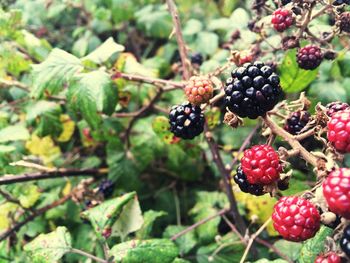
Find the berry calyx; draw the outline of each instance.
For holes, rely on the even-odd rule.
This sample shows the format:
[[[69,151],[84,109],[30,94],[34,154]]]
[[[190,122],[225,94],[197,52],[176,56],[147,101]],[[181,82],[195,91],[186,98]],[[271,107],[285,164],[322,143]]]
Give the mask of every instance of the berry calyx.
[[[296,111],[298,112],[293,112],[286,121],[285,126],[284,124],[284,129],[290,133],[291,134],[296,135],[300,133],[307,124],[309,122],[311,115],[306,111]]]
[[[345,153],[350,152],[350,111],[346,110],[342,111],[340,111],[333,114],[327,125],[328,129],[327,136],[328,140],[331,142],[335,149],[341,153]]]
[[[346,256],[350,258],[350,225],[349,225],[345,227],[342,238],[340,240],[340,246],[342,250],[346,255]]]
[[[286,9],[279,8],[273,12],[271,22],[276,30],[279,32],[283,32],[284,31],[292,25],[294,21],[292,12],[290,10]]]
[[[188,100],[191,104],[195,105],[199,105],[203,103],[207,103],[213,95],[213,86],[211,80],[204,76],[192,76],[188,82],[184,90]]]
[[[321,63],[323,59],[323,55],[321,50],[318,46],[312,45],[307,45],[306,47],[300,48],[297,54],[297,62],[300,68],[307,70],[312,70],[318,67]]]
[[[341,263],[341,258],[337,253],[333,252],[329,252],[323,255],[319,255],[315,260],[314,263]]]
[[[244,64],[244,65],[233,70],[231,74],[233,77],[226,80],[225,95],[225,102],[228,109],[243,118],[247,117],[251,119],[255,119],[259,116],[263,116],[277,104],[282,94],[279,77],[270,66],[268,66],[261,62],[255,62],[254,64],[250,63]]]
[[[340,31],[348,33],[350,33],[350,12],[344,12],[340,15],[339,22],[339,27]]]
[[[258,184],[252,184],[247,180],[247,176],[244,173],[241,167],[242,166],[238,166],[236,172],[236,173],[233,178],[235,182],[239,187],[241,191],[245,193],[249,193],[253,195],[260,196],[265,194],[264,189],[263,191],[263,186]]]
[[[283,197],[276,203],[274,207],[274,211],[272,215],[273,225],[276,231],[285,239],[291,241],[298,242],[306,240],[314,236],[320,227],[320,215],[316,207],[312,203],[305,199],[298,197],[289,196],[291,197]]]
[[[328,205],[330,211],[343,217],[350,220],[350,168],[340,168],[330,173],[323,183],[323,193]]]
[[[350,107],[348,103],[337,101],[336,102],[332,102],[326,105],[326,110],[327,108],[326,114],[330,117],[331,117],[337,112],[345,110],[349,108]]]
[[[244,154],[241,160],[242,171],[246,174],[249,183],[254,184],[268,185],[278,180],[280,173],[282,170],[282,166],[278,155],[272,147],[268,145],[256,145],[251,148],[244,151]]]
[[[204,129],[204,125],[205,119],[200,107],[198,106],[194,106],[188,102],[182,103],[184,104],[173,106],[169,115],[170,131],[177,137],[184,139],[192,139],[202,133]]]

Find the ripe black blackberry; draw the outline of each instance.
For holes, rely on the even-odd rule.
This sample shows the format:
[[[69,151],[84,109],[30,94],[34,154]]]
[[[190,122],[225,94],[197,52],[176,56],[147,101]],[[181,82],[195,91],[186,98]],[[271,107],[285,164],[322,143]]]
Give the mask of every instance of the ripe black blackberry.
[[[350,0],[335,0],[332,4],[335,6],[339,6],[343,4],[345,4],[350,5]]]
[[[289,187],[289,178],[287,178],[283,180],[279,180],[277,183],[277,186],[279,190],[284,191],[288,189]]]
[[[300,48],[297,54],[297,62],[300,68],[307,70],[312,70],[318,67],[321,63],[323,59],[323,55],[321,50],[318,46],[312,45],[307,45],[306,47]]]
[[[275,73],[271,67],[261,62],[255,62],[254,64],[250,63],[247,63],[233,70],[231,74],[232,78],[226,79],[225,95],[225,102],[228,109],[241,117],[247,117],[251,119],[255,119],[259,116],[263,116],[267,112],[273,109],[281,97],[282,93],[279,76]]]
[[[336,102],[332,102],[326,105],[326,110],[327,108],[326,114],[330,117],[337,112],[345,110],[349,108],[350,107],[348,103],[337,101]]]
[[[263,191],[263,186],[256,184],[250,184],[247,179],[247,177],[244,173],[241,167],[242,166],[238,166],[236,172],[236,173],[233,178],[237,185],[238,185],[242,192],[249,193],[253,195],[260,196],[265,194],[264,189]]]
[[[284,5],[286,5],[290,3],[292,1],[290,0],[281,0],[281,4]]]
[[[350,258],[350,225],[348,225],[344,230],[343,236],[342,237],[340,241],[340,246],[344,253]]]
[[[191,58],[191,63],[194,64],[201,65],[203,62],[203,58],[202,54],[198,53],[195,53],[191,55],[190,60]]]
[[[344,12],[340,15],[339,24],[339,29],[343,32],[350,33],[350,12]]]
[[[306,126],[310,119],[311,115],[306,111],[296,111],[298,112],[293,112],[286,121],[285,126],[284,124],[284,129],[290,133],[291,134],[296,135],[300,133],[302,129]]]
[[[184,104],[173,106],[169,115],[170,131],[177,137],[184,139],[192,139],[202,133],[204,129],[204,125],[205,119],[200,107],[198,106],[194,106],[188,102],[182,103]]]
[[[111,196],[113,192],[114,188],[114,184],[111,180],[105,179],[103,180],[102,180],[99,186],[98,191],[100,193],[106,198]]]

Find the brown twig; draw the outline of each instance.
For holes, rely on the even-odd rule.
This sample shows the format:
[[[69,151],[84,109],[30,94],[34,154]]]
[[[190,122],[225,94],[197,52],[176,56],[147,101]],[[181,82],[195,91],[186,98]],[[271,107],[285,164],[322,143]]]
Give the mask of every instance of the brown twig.
[[[168,6],[169,11],[172,17],[175,33],[178,45],[183,71],[183,79],[187,80],[190,78],[190,74],[189,65],[186,46],[183,37],[181,29],[181,25],[179,15],[175,4],[173,0],[166,0],[166,2]]]
[[[230,210],[228,209],[223,209],[214,214],[213,215],[203,219],[190,226],[182,231],[171,237],[172,242],[173,241],[184,235],[193,230],[199,226],[204,224],[209,221],[219,216],[221,216],[225,214]]]
[[[222,176],[223,181],[226,189],[226,193],[228,197],[230,204],[230,211],[232,215],[238,230],[242,234],[244,234],[246,230],[246,227],[243,219],[238,210],[237,203],[232,190],[232,185],[231,180],[230,171],[226,169],[221,157],[220,154],[218,146],[215,141],[211,133],[208,128],[208,124],[205,124],[204,133],[205,131],[205,138],[208,144],[213,157],[213,160],[215,163]]]
[[[6,175],[2,177],[0,177],[0,185],[4,185],[16,183],[20,182],[24,182],[36,180],[48,179],[59,178],[79,176],[95,176],[104,175],[108,173],[108,169],[104,168],[96,169],[72,169],[61,168],[45,172],[41,172],[27,173],[19,175]]]

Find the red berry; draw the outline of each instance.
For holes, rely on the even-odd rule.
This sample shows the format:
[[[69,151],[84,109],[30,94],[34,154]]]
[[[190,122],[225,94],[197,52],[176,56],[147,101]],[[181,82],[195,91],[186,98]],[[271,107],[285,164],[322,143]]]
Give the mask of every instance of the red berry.
[[[251,148],[244,151],[244,155],[241,160],[242,170],[246,174],[248,182],[252,184],[256,184],[267,185],[278,180],[279,179],[279,175],[282,170],[282,166],[278,155],[271,146],[267,145],[256,145]]]
[[[339,255],[334,252],[329,252],[329,253],[322,255],[320,255],[316,258],[314,263],[341,263],[341,259]]]
[[[332,144],[336,150],[342,153],[346,153],[350,152],[350,111],[346,110],[335,113],[334,116],[333,114],[327,125],[328,126],[328,130],[327,137],[328,139]]]
[[[318,46],[312,45],[308,45],[298,50],[297,56],[297,62],[300,68],[307,70],[312,70],[318,67],[321,63],[323,59],[323,55],[321,50]]]
[[[282,32],[288,28],[292,25],[294,21],[292,13],[290,10],[286,9],[278,8],[280,9],[275,10],[272,16],[272,17],[271,21],[274,27],[278,32]]]
[[[211,80],[204,76],[192,76],[188,82],[185,88],[185,92],[188,100],[191,104],[195,105],[199,105],[203,103],[207,103],[213,95],[213,86]]]
[[[289,196],[291,197],[283,197],[276,203],[274,207],[274,211],[272,215],[273,224],[276,231],[286,240],[298,242],[306,240],[314,236],[320,227],[320,215],[316,207],[312,203],[305,199],[298,197]]]
[[[350,219],[350,168],[341,168],[332,172],[331,172],[323,183],[323,193],[328,205],[329,210],[347,219]]]

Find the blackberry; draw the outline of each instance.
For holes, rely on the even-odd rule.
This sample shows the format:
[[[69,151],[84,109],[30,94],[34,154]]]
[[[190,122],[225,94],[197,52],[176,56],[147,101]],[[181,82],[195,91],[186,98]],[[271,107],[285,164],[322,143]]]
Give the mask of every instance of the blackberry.
[[[288,189],[289,187],[289,178],[287,178],[283,180],[279,180],[277,183],[277,186],[280,191],[284,191]]]
[[[312,70],[317,68],[321,63],[323,59],[323,56],[320,48],[314,45],[308,45],[298,50],[297,56],[297,62],[300,68],[307,70]]]
[[[286,9],[278,8],[280,9],[275,10],[272,15],[271,22],[276,31],[281,32],[285,31],[287,29],[293,24],[294,20],[292,12],[290,10]]]
[[[195,53],[191,55],[190,60],[191,58],[191,63],[194,64],[201,65],[203,62],[203,56],[199,53]]]
[[[350,5],[350,0],[335,0],[332,4],[335,6],[339,6],[345,4]]]
[[[284,5],[286,5],[290,3],[292,1],[290,0],[281,0],[281,4]]]
[[[350,258],[350,225],[348,225],[344,230],[343,236],[342,237],[340,241],[340,246],[344,253]]]
[[[114,184],[111,180],[105,179],[103,180],[102,180],[99,186],[98,191],[100,193],[106,198],[111,196],[113,192],[114,188]]]
[[[195,106],[189,103],[190,102],[185,102],[184,104],[178,105],[173,106],[171,110],[169,115],[170,131],[177,137],[184,139],[192,139],[202,133],[204,129],[204,125],[205,119],[200,107],[199,106]]]
[[[339,29],[343,32],[350,33],[350,12],[345,12],[340,15],[339,24]]]
[[[311,116],[307,111],[296,111],[298,112],[293,112],[290,117],[286,120],[286,122],[283,128],[291,134],[295,135],[299,134],[309,121]]]
[[[263,186],[258,184],[251,184],[248,182],[247,177],[244,173],[240,165],[239,167],[238,165],[235,176],[233,178],[235,182],[239,187],[242,192],[249,193],[253,195],[260,196],[265,194],[264,189],[263,191]]]
[[[254,64],[250,63],[247,63],[242,66],[235,69],[231,72],[232,78],[226,79],[225,95],[225,102],[228,109],[241,117],[247,117],[251,119],[255,119],[259,116],[263,116],[275,106],[279,100],[282,94],[279,77],[270,66],[268,66],[261,62],[255,62]]]
[[[345,110],[349,108],[350,107],[348,103],[337,101],[336,102],[332,102],[326,105],[327,112],[325,113],[330,117],[331,117],[337,112]]]

